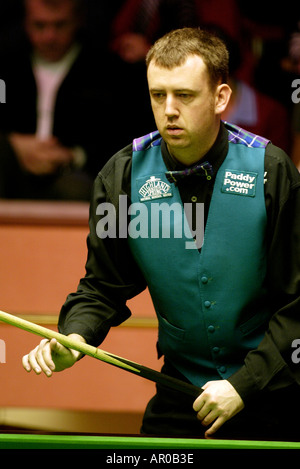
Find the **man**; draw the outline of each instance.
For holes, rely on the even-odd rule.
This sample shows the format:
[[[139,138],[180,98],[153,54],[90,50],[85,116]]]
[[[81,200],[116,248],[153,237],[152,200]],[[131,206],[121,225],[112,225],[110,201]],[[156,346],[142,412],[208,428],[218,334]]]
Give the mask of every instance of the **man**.
[[[103,145],[102,155],[99,155],[99,131],[92,108],[106,107],[109,94],[106,89],[106,99],[101,90],[104,84],[102,68],[94,58],[94,50],[88,40],[84,30],[83,0],[24,0],[24,17],[22,26],[1,54],[1,76],[5,81],[7,88],[6,105],[1,107],[0,118],[0,154],[0,197],[6,198],[79,199],[90,200],[92,182],[101,164],[106,162],[105,149]],[[109,127],[109,117],[107,112],[106,123]]]
[[[86,277],[81,281],[77,291],[69,296],[61,311],[59,322],[59,331],[94,345],[101,343],[111,326],[117,326],[130,315],[125,302],[148,286],[159,321],[158,351],[165,359],[163,372],[202,387],[204,392],[195,400],[158,385],[156,394],[147,406],[141,431],[147,434],[182,435],[202,435],[205,427],[205,436],[248,438],[291,438],[291,427],[282,423],[290,421],[290,412],[295,416],[299,411],[297,402],[299,371],[291,359],[293,340],[299,337],[299,231],[300,175],[284,152],[267,141],[232,125],[222,123],[220,117],[226,108],[232,92],[227,84],[228,54],[224,44],[217,38],[199,29],[185,28],[171,32],[156,42],[147,55],[148,81],[152,107],[158,131],[136,140],[113,157],[97,176],[91,208]],[[65,349],[55,342],[43,341],[22,360],[26,371],[45,372],[48,376],[71,365],[79,358],[79,354]],[[153,211],[159,201],[164,214],[174,211],[174,217],[169,219],[170,236],[165,236],[159,220],[151,224]],[[204,204],[204,243],[199,228],[199,203]],[[113,205],[117,218],[114,226],[106,216],[107,202]],[[127,235],[124,229],[124,198],[130,202]],[[186,226],[190,227],[179,235],[178,227]],[[278,401],[283,409],[278,413]]]

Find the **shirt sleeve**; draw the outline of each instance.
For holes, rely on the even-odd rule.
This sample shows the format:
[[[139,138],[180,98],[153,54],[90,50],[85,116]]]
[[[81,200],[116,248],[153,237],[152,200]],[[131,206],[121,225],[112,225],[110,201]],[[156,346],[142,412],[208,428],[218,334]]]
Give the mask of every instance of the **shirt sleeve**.
[[[126,238],[118,238],[115,228],[119,226],[119,194],[128,199],[128,188],[130,184],[131,160],[131,151],[126,146],[126,150],[122,151],[110,160],[95,180],[90,208],[89,227],[89,234],[87,240],[88,252],[85,277],[81,279],[76,292],[69,294],[61,310],[58,325],[60,332],[66,335],[76,333],[84,337],[88,344],[98,346],[103,341],[111,326],[117,326],[128,318],[131,313],[126,304],[127,300],[135,296],[145,288],[145,282],[131,254]]]
[[[228,379],[245,402],[258,392],[264,390],[284,387],[296,381],[300,384],[300,364],[294,364],[292,358],[293,351],[292,344],[294,340],[300,338],[300,177],[299,173],[285,153],[275,146],[269,144],[266,151],[265,167],[266,171],[265,176],[266,182],[265,193],[268,216],[268,224],[266,238],[268,258],[266,286],[270,294],[269,298],[272,314],[268,329],[263,339],[257,348],[247,354],[243,367]]]

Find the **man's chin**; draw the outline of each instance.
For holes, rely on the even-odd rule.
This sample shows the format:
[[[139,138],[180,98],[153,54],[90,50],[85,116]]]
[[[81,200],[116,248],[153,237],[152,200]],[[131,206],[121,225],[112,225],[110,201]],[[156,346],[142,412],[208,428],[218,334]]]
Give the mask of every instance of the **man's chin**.
[[[38,52],[39,56],[46,61],[54,63],[59,61],[63,58],[66,53],[66,51],[59,50],[55,49],[49,50],[50,49],[46,49]]]

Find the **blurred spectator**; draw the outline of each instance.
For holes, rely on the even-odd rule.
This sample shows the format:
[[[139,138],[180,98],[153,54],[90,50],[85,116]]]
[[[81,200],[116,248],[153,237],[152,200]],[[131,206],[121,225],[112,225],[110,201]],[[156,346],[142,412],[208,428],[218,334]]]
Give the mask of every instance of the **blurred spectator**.
[[[297,24],[297,29],[294,31],[292,33],[289,40],[289,46],[288,55],[283,63],[285,64],[287,70],[299,75],[300,73],[300,21],[298,21]]]
[[[292,147],[291,156],[294,163],[300,172],[300,101],[299,103],[295,103],[293,111],[292,120],[292,133],[293,131]],[[300,91],[299,89],[299,93],[300,95]]]
[[[289,153],[291,145],[290,119],[289,112],[283,104],[271,97],[265,94],[260,92],[254,87],[250,85],[239,77],[239,70],[242,64],[242,57],[239,43],[219,29],[211,27],[225,42],[229,51],[229,71],[230,75],[229,80],[229,84],[232,90],[231,98],[226,110],[222,118],[227,121],[235,124],[257,135],[263,135],[273,143]]]
[[[93,48],[87,41],[84,32],[84,0],[24,0],[24,19],[21,30],[12,39],[10,46],[1,51],[1,78],[5,80],[7,93],[6,102],[0,109],[0,198],[56,199],[88,200],[93,179],[111,153],[107,148],[106,129],[113,127],[108,113],[111,96],[109,90],[109,78],[103,73],[103,69],[109,70],[109,63],[104,52],[100,55],[98,45],[96,57]]]
[[[111,45],[112,50],[120,56],[125,62],[134,63],[144,59],[146,54],[153,42],[168,31],[186,26],[191,27],[204,26],[211,23],[216,24],[223,29],[229,34],[235,37],[239,34],[239,9],[235,0],[126,0],[113,21],[111,31],[112,38]]]
[[[291,106],[291,127],[292,139],[291,156],[294,163],[300,172],[300,78],[299,80],[300,72],[300,20],[298,19],[295,24],[295,26],[292,30],[288,39],[287,46],[287,53],[281,62],[283,70],[285,71],[289,78],[289,87]]]
[[[299,5],[291,0],[286,0],[283,7],[278,8],[274,8],[274,2],[267,0],[263,3],[258,0],[254,0],[247,2],[239,0],[240,10],[243,17],[243,28],[251,39],[251,44],[255,59],[253,79],[251,84],[259,91],[279,101],[289,109],[291,104],[290,93],[290,78],[282,67],[282,61],[287,52],[289,34],[294,25],[295,19],[299,11]]]
[[[122,119],[122,127],[118,133],[124,145],[140,135],[146,134],[156,127],[151,109],[146,75],[145,57],[149,48],[158,37],[173,29],[184,27],[203,27],[207,23],[213,22],[223,28],[229,34],[236,36],[239,30],[239,11],[236,0],[125,0],[112,21],[110,36],[110,49],[114,55],[115,61],[113,74],[117,80],[122,76],[123,87],[116,81],[114,85],[116,92],[115,97],[122,109],[126,109],[126,119]],[[132,103],[135,96],[139,96],[139,100],[133,108]]]
[[[126,0],[113,21],[111,31],[111,48],[124,62],[133,63],[143,61],[150,47],[156,39],[169,30],[186,26],[197,26],[197,17],[195,0]]]
[[[298,80],[298,90],[296,90],[296,102],[294,103],[292,119],[293,142],[292,149],[292,158],[294,163],[300,172],[300,97],[299,99],[300,90],[299,79]],[[290,68],[291,72],[296,74],[299,78],[300,73],[300,21],[298,21],[297,30],[293,32],[290,39],[289,50]]]

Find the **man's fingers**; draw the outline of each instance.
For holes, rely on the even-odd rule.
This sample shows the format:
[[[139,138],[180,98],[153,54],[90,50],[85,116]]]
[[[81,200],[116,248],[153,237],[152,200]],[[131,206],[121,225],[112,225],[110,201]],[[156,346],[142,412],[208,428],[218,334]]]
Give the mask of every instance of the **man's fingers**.
[[[48,340],[43,340],[41,342],[37,352],[37,360],[42,370],[47,376],[51,376],[52,375],[52,371],[55,369],[55,365],[52,358],[52,351],[50,343]]]
[[[200,416],[198,412],[197,417],[197,418],[201,421],[202,425],[207,426],[211,424],[218,417],[218,413],[214,410],[208,410],[202,417],[201,413]]]
[[[36,374],[40,374],[41,373],[41,369],[36,359],[36,355],[39,346],[38,345],[35,349],[30,352],[29,353],[29,354],[24,357],[24,362],[26,359],[26,370],[29,371],[33,370]]]
[[[211,411],[211,407],[204,402],[200,409],[197,413],[197,417],[203,424],[204,419],[206,419]]]
[[[22,358],[22,363],[24,368],[28,373],[32,370],[37,374],[44,372],[49,378],[54,371],[58,372],[70,367],[82,356],[82,353],[74,350],[69,349],[61,344],[54,338],[50,340],[46,339],[41,340],[38,346]],[[71,338],[78,341],[78,343],[86,343],[85,339],[81,336],[77,334],[70,334]]]
[[[212,405],[208,404],[204,402],[199,405],[195,407],[200,407],[200,411],[197,413],[197,417],[201,422],[202,426],[207,426],[211,425],[209,429],[205,433],[205,437],[208,438],[212,436],[225,422],[227,419],[225,416],[221,415],[219,410]]]
[[[29,354],[28,354],[24,356],[23,355],[22,362],[23,366],[26,371],[29,372],[33,369],[32,368],[29,362]]]
[[[217,418],[213,424],[205,433],[205,437],[208,438],[212,437],[213,434],[217,432],[226,421],[227,420],[221,417],[220,417],[218,418]]]
[[[36,351],[35,356],[33,359],[34,360],[36,359],[37,364],[41,371],[39,372],[43,371],[47,376],[51,376],[52,372],[49,366],[50,364],[50,359],[52,363],[50,350],[49,341],[45,339],[43,340],[42,340]],[[34,371],[38,372],[36,370],[36,369]]]
[[[218,381],[214,381],[208,382],[204,385],[202,394],[194,401],[193,408],[197,412],[197,416],[204,426],[211,425],[211,427],[206,431],[205,435],[207,438],[214,434],[224,423],[243,409],[244,404],[240,396],[231,384],[226,380],[222,380]]]
[[[193,407],[194,411],[198,412],[202,409],[205,404],[205,401],[203,397],[203,394],[200,394],[195,401],[194,400]]]
[[[50,343],[47,339],[43,339],[38,346],[22,358],[23,367],[29,372],[32,370],[37,374],[44,372],[47,376],[51,376],[52,372],[55,368],[55,365],[52,359]]]

